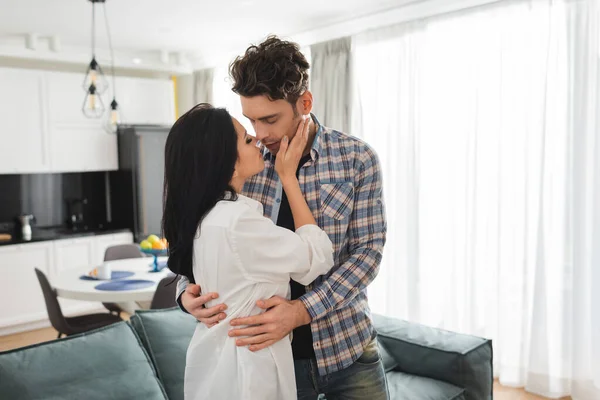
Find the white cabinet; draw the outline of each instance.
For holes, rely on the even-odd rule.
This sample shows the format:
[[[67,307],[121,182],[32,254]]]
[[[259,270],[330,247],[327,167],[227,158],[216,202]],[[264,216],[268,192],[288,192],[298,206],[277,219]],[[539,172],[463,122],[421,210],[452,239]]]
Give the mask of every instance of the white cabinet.
[[[0,68],[0,174],[42,173],[47,172],[76,172],[114,170],[118,168],[117,136],[104,130],[112,98],[112,87],[102,95],[106,112],[100,119],[89,119],[82,114],[82,107],[86,92],[81,88],[85,73],[71,73],[5,68]],[[175,118],[175,103],[173,82],[169,80],[125,77],[117,77],[116,82],[121,122],[125,124],[144,124],[171,125]]]
[[[53,172],[97,171],[108,170],[116,170],[118,166],[117,145],[117,136],[104,130],[104,125],[108,111],[105,111],[105,116],[98,119],[91,119],[84,116],[81,110],[86,93],[81,86],[85,75],[74,73],[47,72],[48,101],[49,115],[48,120],[51,140],[50,142],[51,168]],[[109,106],[105,104],[107,110]]]
[[[48,120],[52,126],[62,127],[65,126],[78,126],[86,129],[90,131],[102,132],[102,127],[100,123],[103,119],[87,118],[82,112],[82,107],[86,93],[82,85],[85,75],[84,73],[73,73],[53,72],[47,71],[45,75],[47,82],[48,94],[47,94],[49,114]],[[101,100],[105,101],[106,96],[104,95]],[[106,103],[104,108],[109,109]]]
[[[52,138],[51,145],[52,162],[51,166],[52,172],[72,172],[103,171],[114,170],[118,169],[117,135],[92,130],[88,130],[75,126],[64,126],[60,127],[52,126],[51,131]]]
[[[34,269],[38,268],[48,276],[53,264],[53,242],[42,242],[21,245],[7,246],[0,246],[0,282],[2,282],[2,290],[0,290],[0,328],[7,326],[17,325],[33,321],[47,319],[47,313],[43,294]]]
[[[46,118],[46,104],[44,96],[45,91],[43,73],[35,70],[27,70],[0,68],[0,174],[15,174],[39,172],[46,172],[50,171],[49,151]]]
[[[0,246],[0,282],[2,286],[0,293],[0,335],[5,333],[28,330],[28,324],[36,324],[49,320],[44,299],[41,288],[34,270],[38,268],[46,275],[51,285],[58,274],[77,269],[85,269],[100,264],[103,260],[105,248],[114,245],[132,243],[134,236],[130,233],[111,234],[16,245],[10,245]],[[62,311],[66,316],[99,310],[103,309],[100,303],[58,298]]]
[[[116,82],[121,121],[124,124],[143,124],[170,125],[174,123],[175,119],[174,94],[173,83],[169,80],[146,79],[126,77],[117,77]]]

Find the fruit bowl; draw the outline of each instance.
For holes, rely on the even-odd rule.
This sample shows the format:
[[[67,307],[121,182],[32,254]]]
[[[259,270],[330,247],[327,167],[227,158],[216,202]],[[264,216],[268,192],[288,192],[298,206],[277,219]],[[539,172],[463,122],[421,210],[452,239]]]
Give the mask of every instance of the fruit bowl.
[[[168,244],[165,238],[161,239],[155,235],[150,235],[140,243],[140,248],[143,253],[151,255],[154,257],[154,262],[150,265],[154,268],[149,272],[158,272],[163,268],[159,268],[158,263],[158,256],[166,255],[168,251]]]
[[[142,247],[141,251],[146,254],[148,254],[154,256],[154,260],[152,264],[153,268],[154,269],[149,272],[158,272],[162,269],[159,269],[158,262],[158,256],[162,256],[167,254],[167,249],[143,249]]]

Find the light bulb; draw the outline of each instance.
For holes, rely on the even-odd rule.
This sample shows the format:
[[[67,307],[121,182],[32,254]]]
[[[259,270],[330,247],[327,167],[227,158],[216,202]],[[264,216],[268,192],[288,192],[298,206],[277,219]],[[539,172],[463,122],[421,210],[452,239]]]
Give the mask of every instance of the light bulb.
[[[109,86],[101,67],[93,57],[88,67],[86,75],[82,86],[85,91],[88,91],[88,89],[92,83],[95,87],[98,94],[104,93]]]
[[[110,105],[110,110],[107,121],[105,125],[106,131],[109,133],[117,133],[118,129],[118,125],[120,122],[120,115],[118,107],[118,104],[114,98],[113,99]]]
[[[97,92],[96,87],[92,84],[88,87],[88,91],[84,100],[83,106],[82,110],[85,116],[89,118],[100,118],[104,114],[105,108],[101,98]]]

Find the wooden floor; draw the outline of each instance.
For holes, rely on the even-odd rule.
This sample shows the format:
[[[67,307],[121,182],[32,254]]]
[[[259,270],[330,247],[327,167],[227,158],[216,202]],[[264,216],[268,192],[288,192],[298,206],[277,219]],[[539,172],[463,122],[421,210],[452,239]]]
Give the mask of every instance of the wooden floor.
[[[53,340],[57,338],[57,332],[51,328],[45,328],[37,330],[13,335],[4,336],[0,336],[0,351],[4,351],[42,342]],[[521,389],[511,388],[502,386],[496,381],[494,384],[494,400],[544,400],[547,398],[527,393]],[[571,397],[566,397],[560,400],[567,400]],[[128,316],[123,315],[124,319],[128,319]]]
[[[507,387],[500,385],[498,381],[494,381],[494,400],[544,400],[548,399],[548,398],[528,393],[521,389]],[[558,399],[560,400],[571,400],[571,396]]]

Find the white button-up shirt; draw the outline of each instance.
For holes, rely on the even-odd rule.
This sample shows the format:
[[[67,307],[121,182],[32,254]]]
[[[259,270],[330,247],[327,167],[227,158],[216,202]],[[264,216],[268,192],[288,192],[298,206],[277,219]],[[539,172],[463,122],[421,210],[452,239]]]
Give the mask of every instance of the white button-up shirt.
[[[203,324],[198,324],[188,349],[187,355],[184,392],[186,400],[225,399],[287,400],[296,398],[296,387],[290,339],[286,338],[261,351],[252,352],[246,347],[236,347],[235,339],[228,336],[230,319],[255,315],[264,311],[256,306],[256,301],[276,295],[289,298],[290,278],[307,286],[320,275],[326,274],[333,265],[332,244],[327,234],[315,225],[306,225],[293,232],[277,226],[269,219],[264,217],[261,203],[239,194],[236,201],[222,200],[207,215],[202,222],[194,243],[194,277],[204,293],[219,292],[220,298],[205,304],[210,307],[220,303],[228,304],[227,318],[210,329]]]

